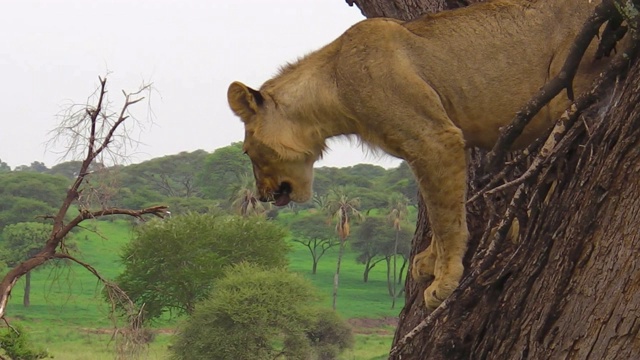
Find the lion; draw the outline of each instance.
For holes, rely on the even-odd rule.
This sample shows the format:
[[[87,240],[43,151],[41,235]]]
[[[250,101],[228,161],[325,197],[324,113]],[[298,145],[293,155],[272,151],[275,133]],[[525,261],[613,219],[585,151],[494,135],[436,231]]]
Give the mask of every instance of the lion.
[[[367,19],[356,24],[331,43],[282,68],[277,76],[267,81],[257,91],[237,81],[228,87],[228,104],[245,125],[244,150],[251,160],[257,188],[262,201],[271,201],[280,206],[293,202],[306,202],[312,197],[313,165],[325,151],[327,138],[355,135],[365,144],[407,161],[418,181],[433,232],[431,245],[412,260],[412,274],[415,280],[434,279],[424,292],[425,306],[433,310],[459,285],[464,269],[462,262],[469,234],[466,219],[466,147],[491,148],[499,137],[500,128],[508,124],[519,109],[549,80],[559,72],[577,33],[596,5],[589,0],[496,0],[403,22],[384,18]],[[526,146],[552,125],[571,102],[564,93],[554,98],[530,123],[514,144],[515,149]],[[604,60],[594,60],[595,47],[592,43],[579,68],[573,85],[577,92],[584,91],[604,67]]]

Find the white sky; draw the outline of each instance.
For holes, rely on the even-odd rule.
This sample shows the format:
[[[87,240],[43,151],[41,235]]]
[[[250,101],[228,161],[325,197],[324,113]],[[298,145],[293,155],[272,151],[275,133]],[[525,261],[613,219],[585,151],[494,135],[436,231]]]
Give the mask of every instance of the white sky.
[[[348,6],[344,0],[24,0],[2,0],[0,11],[0,158],[13,167],[41,160],[50,167],[58,162],[60,155],[53,150],[44,148],[50,132],[58,123],[56,116],[69,102],[84,102],[97,84],[97,77],[109,71],[110,94],[115,106],[121,104],[120,90],[134,91],[143,81],[152,82],[156,91],[152,96],[151,105],[154,115],[154,125],[146,128],[139,138],[144,143],[134,151],[132,161],[138,162],[155,157],[200,149],[210,151],[243,139],[242,124],[229,110],[226,100],[227,86],[236,79],[257,88],[277,71],[278,67],[328,43],[363,17],[357,8]],[[388,167],[397,165],[399,161],[386,157],[381,159],[365,155],[361,149],[344,141],[330,143],[332,150],[318,166],[347,166],[362,162],[375,163]]]

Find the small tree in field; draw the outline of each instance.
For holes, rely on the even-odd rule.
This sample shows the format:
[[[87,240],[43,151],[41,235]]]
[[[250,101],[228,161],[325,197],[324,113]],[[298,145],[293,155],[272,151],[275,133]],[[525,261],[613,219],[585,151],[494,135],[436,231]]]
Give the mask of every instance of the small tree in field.
[[[246,263],[242,263],[229,268],[221,279],[215,282],[213,290],[208,298],[197,305],[195,311],[178,332],[171,350],[174,359],[218,359],[222,360],[249,359],[255,360],[290,359],[335,359],[340,352],[352,345],[352,335],[347,325],[335,315],[329,317],[326,312],[314,308],[317,297],[311,283],[299,275],[291,273],[283,269],[266,269]]]
[[[370,271],[379,263],[386,260],[392,254],[393,248],[393,241],[394,235],[391,229],[383,218],[380,217],[368,216],[356,230],[354,238],[352,241],[352,249],[358,251],[357,261],[365,265],[363,276],[363,282],[368,283]]]
[[[317,266],[321,258],[328,249],[338,244],[334,236],[328,228],[325,219],[321,216],[312,215],[312,216],[297,218],[291,225],[291,229],[293,233],[292,240],[301,244],[309,249],[312,259],[312,274],[316,274],[317,270]]]

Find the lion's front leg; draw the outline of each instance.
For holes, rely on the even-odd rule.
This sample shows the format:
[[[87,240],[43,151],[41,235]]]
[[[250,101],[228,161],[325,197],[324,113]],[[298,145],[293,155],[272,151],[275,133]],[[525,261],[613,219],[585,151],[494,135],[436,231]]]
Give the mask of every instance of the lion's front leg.
[[[433,235],[432,245],[414,258],[412,276],[419,279],[429,275],[432,264],[434,280],[424,293],[426,306],[430,309],[434,309],[453,292],[458,285],[464,271],[462,260],[467,247],[468,233],[466,221],[465,196],[466,192],[466,162],[463,139],[460,130],[452,127],[434,132],[429,141],[425,141],[420,153],[412,159],[411,164],[418,179],[421,191],[424,198]]]

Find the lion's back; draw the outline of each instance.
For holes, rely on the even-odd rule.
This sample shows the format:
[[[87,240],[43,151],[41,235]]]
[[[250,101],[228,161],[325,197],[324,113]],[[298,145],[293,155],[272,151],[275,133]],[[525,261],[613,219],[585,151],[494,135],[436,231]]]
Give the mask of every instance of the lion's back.
[[[578,18],[551,26],[542,24],[533,15],[541,10],[531,8],[533,0],[500,0],[433,15],[427,15],[406,23],[385,19],[366,20],[352,27],[343,37],[343,49],[349,56],[341,56],[342,68],[350,70],[348,76],[354,85],[350,90],[354,92],[370,92],[397,86],[388,82],[398,80],[388,74],[403,72],[399,68],[406,68],[405,73],[413,72],[432,87],[453,123],[462,130],[469,145],[491,147],[499,133],[499,129],[510,121],[517,110],[537,92],[554,74],[550,73],[550,63],[559,61],[556,56],[564,52],[556,45],[574,37],[590,8],[584,9]],[[558,106],[539,114],[526,131],[534,137],[548,126],[550,120],[562,111],[567,102],[566,98],[553,104]],[[377,108],[372,104],[361,104],[369,99],[376,102],[381,99],[358,94],[357,101],[361,108]],[[416,94],[412,99],[427,99],[428,94]],[[366,69],[366,73],[356,74],[353,69]]]

